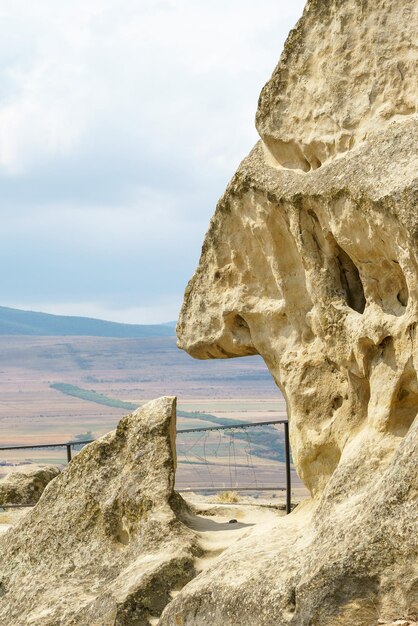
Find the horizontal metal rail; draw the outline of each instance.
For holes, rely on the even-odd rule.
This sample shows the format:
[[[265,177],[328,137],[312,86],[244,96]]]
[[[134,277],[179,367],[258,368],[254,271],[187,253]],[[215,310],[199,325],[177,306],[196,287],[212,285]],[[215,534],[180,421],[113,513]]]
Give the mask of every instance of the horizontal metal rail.
[[[246,492],[257,491],[257,492],[264,491],[286,491],[286,487],[241,487],[235,486],[237,487],[218,488],[216,487],[186,488],[176,487],[176,491],[181,493],[192,492],[229,492],[233,491],[237,492],[248,491]]]
[[[75,441],[64,443],[42,444],[16,446],[0,447],[0,451],[10,450],[27,449],[53,448],[62,447],[81,445],[91,443],[96,440],[90,439],[92,440],[79,441]]]
[[[270,425],[275,424],[286,424],[289,422],[286,420],[271,420],[273,421],[257,422],[247,423],[243,423],[231,425],[226,425],[211,427],[200,428],[188,429],[176,430],[177,434],[181,434],[197,432],[201,432],[219,430],[225,430],[245,428],[253,427]]]
[[[237,424],[188,429],[181,429],[176,431],[177,434],[193,433],[220,430],[225,430],[246,428],[278,424],[287,424],[288,420],[270,420],[272,421],[254,422],[249,422]],[[14,445],[5,447],[1,445],[0,450],[1,451],[24,449],[30,449],[53,448],[70,446],[83,445],[91,443],[96,440],[90,439],[91,440],[73,441],[62,443],[39,444],[29,445]]]
[[[236,487],[235,490],[240,491],[286,491],[286,512],[291,513],[291,484],[290,461],[289,427],[288,420],[271,420],[260,422],[248,422],[244,423],[209,427],[186,429],[177,430],[176,433],[180,435],[182,434],[224,430],[240,429],[280,424],[284,426],[285,446],[286,488],[277,487],[259,488],[242,488]],[[94,439],[79,441],[72,441],[64,443],[48,444],[42,444],[0,447],[0,451],[7,451],[27,449],[37,449],[65,447],[67,451],[67,459],[69,463],[72,458],[71,449],[76,446],[92,443]],[[184,492],[189,491],[209,492],[214,491],[230,491],[235,488],[217,488],[179,489]],[[1,505],[1,507],[11,507],[14,505]]]

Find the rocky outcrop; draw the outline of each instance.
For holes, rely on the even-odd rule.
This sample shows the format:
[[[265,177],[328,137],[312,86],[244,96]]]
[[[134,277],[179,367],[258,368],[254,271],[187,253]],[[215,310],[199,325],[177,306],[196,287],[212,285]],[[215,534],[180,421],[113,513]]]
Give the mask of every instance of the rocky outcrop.
[[[0,506],[8,504],[25,505],[31,506],[37,503],[48,483],[60,473],[60,469],[55,466],[41,466],[43,467],[30,468],[23,471],[13,472],[0,481]]]
[[[355,148],[366,140],[371,133],[417,112],[416,46],[417,8],[415,0],[403,0],[402,4],[391,0],[374,0],[367,2],[360,0],[309,0],[303,18],[289,36],[279,64],[261,94],[257,114],[257,127],[271,165],[308,172],[314,170]]]
[[[178,517],[186,504],[173,492],[175,467],[175,399],[166,397],[152,402],[121,420],[116,430],[84,448],[58,477],[48,485],[36,507],[16,526],[0,537],[0,622],[9,626],[35,625],[40,626],[147,625],[158,617],[170,598],[170,593],[194,577],[194,558],[199,551],[195,533],[182,524]]]
[[[222,560],[187,586],[166,611],[161,623],[199,626],[207,623],[224,625],[363,626],[418,616],[417,420],[418,404],[417,368],[418,276],[418,187],[417,48],[418,7],[415,1],[375,0],[310,0],[298,25],[288,38],[280,63],[261,94],[256,124],[262,139],[243,162],[218,205],[203,246],[199,267],[187,288],[178,328],[179,346],[198,358],[228,358],[260,353],[287,401],[293,454],[297,470],[312,494],[311,500],[261,535],[261,530],[224,554]]]
[[[416,470],[418,427],[415,423],[413,431],[403,441],[387,466],[377,471],[374,479],[363,475],[364,487],[360,488],[358,476],[346,467],[336,472],[323,496],[301,505],[290,515],[258,527],[223,553],[222,557],[185,587],[166,609],[159,626],[178,624],[182,626],[285,626],[377,626],[379,618],[385,624],[401,617],[409,622],[417,619],[418,580],[417,573],[417,488]],[[363,471],[370,472],[370,466],[366,466]],[[378,452],[373,461],[378,462]]]

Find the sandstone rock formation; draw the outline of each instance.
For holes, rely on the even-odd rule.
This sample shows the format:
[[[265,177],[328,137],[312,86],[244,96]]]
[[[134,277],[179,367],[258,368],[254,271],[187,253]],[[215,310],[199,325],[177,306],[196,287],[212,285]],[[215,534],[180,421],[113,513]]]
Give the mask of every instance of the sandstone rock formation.
[[[68,626],[147,625],[159,616],[173,589],[184,584],[194,576],[194,558],[199,551],[194,533],[181,523],[177,515],[185,506],[180,497],[173,492],[175,464],[175,399],[166,397],[152,402],[121,420],[116,430],[84,448],[73,460],[62,474],[49,484],[37,505],[20,523],[0,537],[0,623],[9,626]]]
[[[59,468],[55,466],[41,466],[43,467],[30,468],[23,471],[15,472],[8,474],[5,478],[0,481],[0,506],[8,504],[29,505],[33,505],[37,503],[48,483],[57,476],[60,472]]]
[[[287,400],[292,448],[297,469],[313,498],[286,519],[238,543],[217,563],[187,586],[165,611],[161,625],[284,626],[369,626],[402,618],[418,618],[417,418],[418,226],[418,73],[417,52],[418,5],[415,0],[310,0],[298,25],[289,35],[281,60],[260,97],[256,126],[262,139],[242,163],[218,205],[205,240],[199,266],[187,289],[178,328],[179,346],[198,358],[228,358],[260,353]]]

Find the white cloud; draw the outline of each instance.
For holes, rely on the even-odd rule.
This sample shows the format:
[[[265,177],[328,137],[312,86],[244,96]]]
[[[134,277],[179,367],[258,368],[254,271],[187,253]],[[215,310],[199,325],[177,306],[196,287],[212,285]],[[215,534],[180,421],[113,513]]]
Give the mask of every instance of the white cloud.
[[[159,300],[172,317],[170,299],[180,302],[185,281],[194,269],[209,218],[225,184],[256,139],[254,118],[259,91],[276,65],[286,34],[302,12],[304,0],[237,0],[201,2],[194,0],[74,0],[67,2],[15,0],[0,7],[0,104],[0,182],[2,186],[0,261],[15,275],[3,287],[3,297],[12,302],[64,303],[59,277],[61,272],[70,311],[97,306],[106,311],[112,301],[121,303],[123,283],[132,316]],[[104,265],[108,267],[112,260],[112,276],[106,284],[99,270]],[[136,303],[129,287],[129,278],[139,288]],[[49,274],[46,251],[50,252],[55,278]],[[86,299],[87,282],[92,291]],[[84,280],[83,293],[77,291]]]
[[[141,250],[141,257],[151,254],[157,248],[161,253],[178,250],[181,241],[199,237],[207,226],[207,220],[203,218],[199,212],[193,214],[193,206],[187,197],[180,195],[176,197],[166,191],[149,188],[135,189],[134,196],[129,204],[120,205],[66,204],[52,204],[32,205],[32,209],[29,213],[24,208],[13,212],[4,222],[0,234],[0,245],[4,247],[11,241],[19,241],[21,245],[36,241],[37,245],[63,250],[67,247],[99,255],[104,251],[111,249],[116,250],[119,258]]]
[[[17,52],[24,45],[28,55],[16,64],[9,61],[4,69],[15,96],[0,106],[0,163],[7,173],[17,173],[47,158],[58,158],[73,151],[82,150],[95,128],[105,133],[109,126],[149,144],[153,149],[174,155],[176,149],[205,161],[219,163],[219,153],[234,155],[255,137],[252,121],[259,90],[273,68],[289,25],[300,11],[301,1],[295,4],[262,0],[256,4],[248,0],[231,0],[227,3],[213,0],[209,3],[197,3],[190,0],[135,2],[125,0],[60,3],[45,0],[40,3],[16,2],[3,12],[4,23],[15,30],[14,45]],[[230,137],[230,130],[239,132],[242,137]]]

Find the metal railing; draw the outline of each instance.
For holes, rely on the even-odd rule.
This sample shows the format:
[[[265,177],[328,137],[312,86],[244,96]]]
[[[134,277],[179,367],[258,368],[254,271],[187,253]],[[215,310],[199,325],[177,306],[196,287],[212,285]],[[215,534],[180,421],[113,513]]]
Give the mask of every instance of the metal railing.
[[[67,460],[69,463],[72,459],[72,447],[79,445],[85,445],[91,443],[96,440],[90,439],[91,440],[76,441],[63,443],[27,445],[17,446],[0,447],[0,451],[9,451],[27,449],[37,449],[54,448],[65,447],[67,450]]]
[[[247,422],[238,424],[209,427],[203,428],[180,429],[175,432],[179,435],[190,433],[203,433],[211,431],[218,431],[244,429],[255,427],[275,425],[284,425],[285,458],[285,480],[286,484],[285,488],[279,487],[265,487],[258,489],[261,491],[271,491],[286,490],[286,512],[288,515],[291,511],[291,462],[289,432],[289,425],[287,420],[272,420],[263,422]],[[14,446],[5,446],[0,447],[0,452],[27,449],[66,448],[68,462],[72,461],[72,449],[77,446],[84,445],[91,443],[96,440],[88,439],[90,440],[72,441],[63,443],[41,444]],[[231,488],[219,487],[205,487],[200,489],[194,489],[193,491],[217,492],[228,491]],[[255,487],[238,487],[237,491],[255,491]],[[6,506],[10,507],[14,505],[9,504],[7,505],[0,505],[4,508]],[[183,488],[179,490],[185,492]]]
[[[288,515],[291,511],[291,463],[290,452],[289,425],[287,420],[271,420],[262,422],[247,422],[239,424],[200,428],[186,429],[177,430],[178,435],[189,433],[201,433],[215,431],[231,430],[273,425],[284,425],[284,431],[285,451],[286,493],[286,512]],[[205,487],[200,489],[195,489],[195,491],[203,491],[207,492],[214,491],[229,491],[231,488],[209,487]],[[282,488],[274,487],[263,487],[260,491],[272,491],[283,490]],[[254,488],[239,487],[237,491],[254,491]]]

